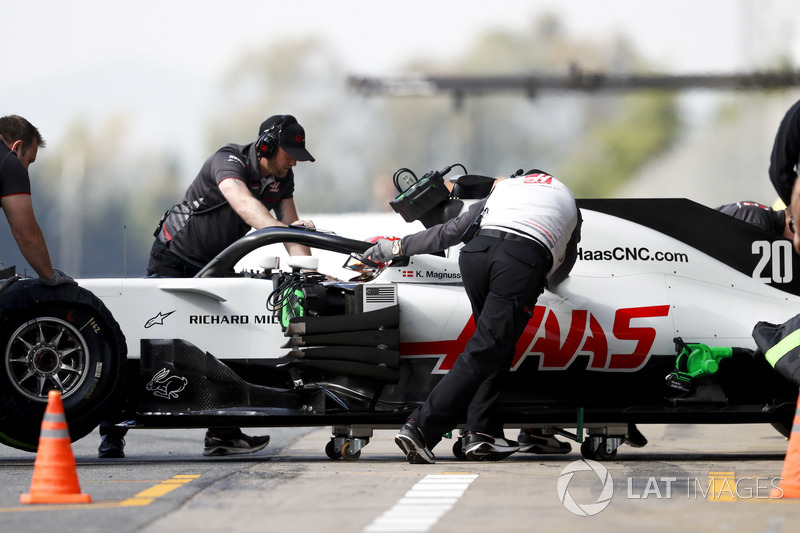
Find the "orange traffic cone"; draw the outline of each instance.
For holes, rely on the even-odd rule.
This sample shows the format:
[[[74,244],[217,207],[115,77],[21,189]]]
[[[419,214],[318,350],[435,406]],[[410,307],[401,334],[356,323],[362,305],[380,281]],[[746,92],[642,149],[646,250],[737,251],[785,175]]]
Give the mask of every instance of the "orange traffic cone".
[[[772,488],[770,495],[771,498],[800,498],[800,397],[799,397],[796,411],[790,436],[780,483],[778,488]]]
[[[42,423],[39,444],[35,461],[32,481],[29,493],[20,495],[21,503],[31,504],[90,503],[91,499],[90,495],[81,493],[77,475],[76,464],[71,446],[71,441],[65,416],[60,392],[51,390],[48,396],[48,402]]]

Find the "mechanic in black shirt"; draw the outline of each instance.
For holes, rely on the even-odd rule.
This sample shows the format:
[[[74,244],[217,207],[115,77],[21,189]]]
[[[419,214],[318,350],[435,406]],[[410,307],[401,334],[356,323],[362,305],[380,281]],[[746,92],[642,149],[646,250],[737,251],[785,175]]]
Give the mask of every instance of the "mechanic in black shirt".
[[[580,215],[572,191],[553,177],[537,170],[498,182],[488,197],[472,205],[465,213],[444,223],[394,241],[382,240],[365,252],[364,256],[383,263],[399,255],[407,256],[440,251],[461,241],[468,227],[476,227],[478,233],[460,250],[459,263],[465,290],[471,303],[476,330],[452,368],[436,385],[422,406],[414,411],[394,439],[410,463],[433,463],[435,458],[432,450],[446,432],[451,431],[466,413],[463,453],[469,460],[499,460],[519,450],[518,443],[503,438],[503,425],[497,414],[497,403],[519,339],[548,280],[564,280],[575,261],[580,233]]]
[[[35,161],[40,147],[44,147],[45,143],[37,128],[24,118],[16,115],[0,117],[0,176],[0,206],[3,210],[8,221],[14,238],[24,258],[39,276],[45,285],[76,284],[74,280],[59,270],[53,268],[45,239],[34,213],[28,168]]]
[[[196,178],[189,186],[181,203],[174,206],[165,214],[156,231],[147,271],[148,276],[179,277],[193,277],[215,256],[250,230],[274,226],[297,225],[314,228],[312,221],[299,220],[293,197],[294,187],[293,167],[300,161],[315,161],[305,147],[305,131],[292,115],[274,115],[261,124],[257,141],[248,145],[228,144],[207,159]],[[251,453],[263,449],[269,441],[269,436],[247,436],[238,428],[215,427],[207,430],[203,454],[212,456]],[[124,430],[108,420],[100,424],[101,443],[98,452],[98,457],[124,457]],[[311,255],[309,247],[295,243],[285,243],[289,255]]]
[[[800,101],[797,101],[786,113],[780,124],[775,138],[770,161],[769,176],[780,198],[788,207],[791,203],[792,192],[798,173],[798,164],[800,160]]]
[[[192,277],[220,252],[247,233],[252,228],[260,229],[273,226],[299,225],[313,227],[311,221],[299,220],[293,197],[294,187],[293,167],[300,161],[315,161],[305,147],[305,131],[292,115],[274,115],[262,123],[258,141],[247,145],[230,144],[220,149],[205,162],[198,175],[188,188],[182,202],[169,210],[159,226],[151,252],[147,274],[169,277]],[[290,255],[311,255],[308,247],[294,243],[287,243],[286,247]]]
[[[800,218],[800,186],[797,179],[800,161],[800,100],[788,110],[780,124],[775,138],[770,162],[769,173],[770,178],[780,198],[787,207],[792,218]],[[800,254],[800,231],[792,237],[795,250]]]

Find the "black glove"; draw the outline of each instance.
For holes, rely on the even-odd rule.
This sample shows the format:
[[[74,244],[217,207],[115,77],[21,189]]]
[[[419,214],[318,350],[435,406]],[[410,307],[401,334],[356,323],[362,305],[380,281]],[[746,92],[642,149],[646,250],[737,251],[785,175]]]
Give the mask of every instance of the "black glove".
[[[391,261],[395,256],[392,250],[394,241],[387,239],[379,239],[376,244],[364,252],[363,256],[375,262],[384,263]]]
[[[42,283],[49,286],[54,286],[64,284],[73,285],[77,285],[77,282],[72,278],[61,271],[57,269],[54,269],[54,274],[52,278],[47,279],[39,278]]]

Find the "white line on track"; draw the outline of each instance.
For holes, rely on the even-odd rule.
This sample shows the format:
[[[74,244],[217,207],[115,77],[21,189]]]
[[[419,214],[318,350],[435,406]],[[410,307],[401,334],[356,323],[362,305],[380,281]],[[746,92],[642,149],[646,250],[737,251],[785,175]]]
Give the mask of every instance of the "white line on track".
[[[377,518],[364,529],[364,533],[409,532],[425,532],[431,529],[455,504],[478,475],[468,474],[439,474],[426,476],[418,482],[391,508]]]

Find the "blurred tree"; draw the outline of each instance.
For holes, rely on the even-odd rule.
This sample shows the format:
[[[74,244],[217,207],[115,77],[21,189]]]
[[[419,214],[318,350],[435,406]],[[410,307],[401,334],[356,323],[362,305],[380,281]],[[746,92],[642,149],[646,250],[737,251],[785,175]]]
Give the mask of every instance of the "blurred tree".
[[[397,139],[398,152],[408,157],[407,166],[428,170],[461,161],[472,172],[503,176],[518,169],[540,168],[554,173],[570,185],[578,196],[610,196],[649,160],[669,148],[681,130],[675,95],[667,93],[601,95],[581,93],[549,94],[538,95],[494,94],[452,100],[444,96],[390,99],[387,105],[391,132],[415,131],[418,135]],[[409,68],[429,74],[492,75],[531,73],[555,75],[578,63],[583,70],[611,73],[639,72],[642,60],[623,39],[607,42],[592,42],[567,35],[557,17],[546,15],[533,20],[529,28],[514,34],[503,29],[490,31],[477,38],[474,46],[459,60],[447,65],[413,63]]]
[[[301,216],[313,212],[365,211],[373,208],[369,172],[376,167],[377,145],[384,145],[385,128],[379,128],[383,103],[366,101],[349,91],[345,85],[346,73],[334,51],[321,40],[313,38],[287,42],[270,48],[250,51],[231,67],[223,83],[225,101],[237,103],[211,119],[209,153],[230,142],[244,144],[256,141],[259,124],[273,114],[293,114],[306,130],[306,146],[316,159],[315,163],[301,162],[296,169],[296,188],[295,201]]]
[[[602,197],[611,194],[628,180],[650,160],[667,150],[675,141],[680,124],[675,97],[671,95],[648,93],[626,96],[617,117],[594,124],[562,165],[558,172],[568,179],[576,195],[584,197]]]

